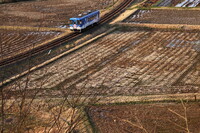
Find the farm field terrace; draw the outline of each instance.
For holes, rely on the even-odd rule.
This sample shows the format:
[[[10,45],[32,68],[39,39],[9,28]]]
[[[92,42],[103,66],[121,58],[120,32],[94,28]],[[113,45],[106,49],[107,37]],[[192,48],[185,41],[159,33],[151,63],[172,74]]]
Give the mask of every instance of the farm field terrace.
[[[78,88],[82,88],[83,86],[87,88],[98,88],[101,86],[108,87],[107,94],[113,95],[117,94],[119,95],[124,94],[128,95],[135,94],[144,94],[167,93],[175,93],[169,88],[164,88],[160,86],[172,86],[176,84],[181,81],[183,86],[185,84],[182,78],[186,76],[188,71],[192,70],[198,73],[198,69],[192,69],[199,67],[195,65],[198,61],[199,49],[199,45],[198,41],[200,37],[198,32],[189,32],[187,31],[183,32],[177,31],[143,30],[134,31],[129,31],[115,32],[102,39],[99,43],[104,44],[115,46],[115,43],[122,46],[115,52],[119,54],[115,56],[113,60],[110,62],[103,68],[94,74],[89,76],[88,79],[76,85]],[[151,86],[151,89],[143,89],[147,86]],[[112,38],[113,38],[111,42],[106,42]],[[180,87],[180,92],[182,91]],[[199,76],[195,76],[196,78]],[[158,87],[156,90],[156,86]]]
[[[37,70],[29,75],[30,79],[29,85],[29,89],[37,87],[37,84],[41,82],[45,79],[45,84],[41,87],[44,89],[58,88],[61,86],[64,88],[74,87],[73,91],[86,89],[88,93],[93,93],[111,95],[127,95],[156,94],[187,93],[200,92],[198,84],[196,84],[195,79],[200,77],[198,74],[191,78],[190,72],[191,73],[199,73],[199,69],[192,69],[194,68],[198,68],[199,50],[199,42],[200,36],[199,31],[188,31],[166,30],[142,29],[135,28],[131,30],[116,30],[104,37],[97,40],[89,45],[84,47],[73,53],[39,70]],[[26,80],[26,77],[20,80]],[[189,80],[191,84],[187,84]],[[180,84],[181,82],[181,86],[176,86]],[[48,75],[52,75],[49,78]]]
[[[200,10],[199,9],[195,10],[187,10],[169,9],[153,9],[149,10],[139,10],[133,14],[127,19],[123,22],[132,23],[144,23],[161,24],[179,24],[196,25],[200,25],[200,13],[199,15]]]

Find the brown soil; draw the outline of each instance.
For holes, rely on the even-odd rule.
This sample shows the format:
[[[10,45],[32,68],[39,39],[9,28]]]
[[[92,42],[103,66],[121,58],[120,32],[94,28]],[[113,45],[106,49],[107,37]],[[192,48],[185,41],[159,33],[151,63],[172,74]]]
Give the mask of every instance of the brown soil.
[[[30,26],[51,27],[64,27],[69,22],[69,18],[75,16],[88,10],[90,10],[99,9],[97,10],[103,9],[112,5],[113,0],[100,0],[102,1],[96,0],[53,0],[47,0],[49,1],[44,1],[38,2],[40,1],[32,2],[24,2],[14,3],[4,4],[0,5],[0,25],[19,26]]]
[[[158,94],[185,93],[191,93],[200,91],[199,87],[185,86],[177,86],[173,87],[174,84],[180,81],[192,70],[193,66],[198,60],[198,49],[195,48],[196,44],[200,37],[197,31],[186,32],[182,31],[152,30],[147,30],[135,29],[132,31],[116,31],[75,52],[42,69],[36,71],[32,73],[32,77],[30,81],[30,89],[35,88],[36,82],[42,82],[43,79],[48,79],[42,88],[52,88],[60,86],[67,88],[73,85],[76,89],[72,89],[76,92],[84,89],[88,93],[94,94],[92,93],[111,95],[125,95]],[[199,74],[195,76],[199,78]],[[51,74],[50,78],[47,77]]]
[[[0,47],[0,60],[6,58],[10,56],[12,56],[25,50],[31,49],[41,43],[49,39],[57,36],[61,34],[61,32],[49,31],[37,31],[19,30],[10,30],[0,29],[1,42]]]
[[[164,24],[183,24],[196,25],[200,25],[200,17],[199,10],[166,10],[158,9],[155,9],[151,10],[139,10],[139,11],[135,13],[126,20],[126,22],[137,23],[147,23]]]
[[[200,86],[200,62],[199,62],[195,65],[194,66],[191,70],[180,82],[181,85],[191,85]]]
[[[187,118],[188,122],[188,128],[190,132],[195,133],[200,133],[200,126],[199,128],[200,123],[199,118],[200,120],[200,103],[185,103],[186,111],[186,118],[185,115],[184,106],[180,103],[158,103],[156,104],[149,104],[115,105],[110,105],[93,106],[89,108],[89,115],[92,121],[95,126],[95,129],[102,133],[137,133],[154,132],[158,133],[163,132],[168,133],[187,132],[186,123],[184,119]]]

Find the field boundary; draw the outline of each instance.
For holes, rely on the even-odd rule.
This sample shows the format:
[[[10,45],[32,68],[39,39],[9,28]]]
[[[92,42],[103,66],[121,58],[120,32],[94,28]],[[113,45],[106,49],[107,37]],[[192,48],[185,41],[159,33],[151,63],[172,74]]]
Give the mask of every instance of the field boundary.
[[[184,30],[182,29],[189,30],[200,30],[200,25],[195,25],[179,24],[159,24],[143,23],[138,23],[140,24],[136,23],[124,23],[123,22],[115,24],[120,26],[135,27],[144,27],[158,29],[180,29]]]
[[[129,96],[125,95],[117,96],[95,96],[97,100],[98,99],[100,100],[96,103],[98,104],[108,104],[123,103],[140,102],[156,102],[179,101],[181,100],[186,101],[199,101],[200,99],[200,93],[183,93],[179,94],[171,94],[149,95],[135,95]],[[87,96],[81,96],[79,100],[84,99],[90,98]],[[63,98],[61,98],[54,98],[50,97],[45,99],[50,99],[59,100]],[[39,100],[41,100],[41,98],[36,98]],[[72,95],[68,96],[70,97],[74,96]],[[69,99],[70,101],[70,98]]]
[[[183,94],[171,94],[155,95],[151,95],[135,96],[114,96],[104,97],[104,99],[99,102],[99,104],[116,103],[121,103],[138,102],[153,102],[160,101],[158,102],[171,101],[178,101],[182,100],[189,101],[195,101],[200,100],[200,93],[185,93]]]

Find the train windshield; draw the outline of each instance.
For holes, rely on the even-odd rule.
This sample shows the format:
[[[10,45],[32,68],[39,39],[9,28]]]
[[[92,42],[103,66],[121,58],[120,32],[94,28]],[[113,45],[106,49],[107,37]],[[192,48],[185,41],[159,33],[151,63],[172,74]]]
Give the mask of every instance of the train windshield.
[[[77,22],[78,25],[81,25],[82,23],[81,19],[80,21],[79,19]]]
[[[81,25],[82,23],[82,21],[80,20],[75,21],[77,20],[70,20],[70,23],[73,24]]]
[[[70,23],[73,24],[81,25],[82,23],[82,21],[80,20],[75,21],[77,20],[70,20]]]
[[[72,24],[76,24],[77,22],[73,20],[70,20],[71,25]]]

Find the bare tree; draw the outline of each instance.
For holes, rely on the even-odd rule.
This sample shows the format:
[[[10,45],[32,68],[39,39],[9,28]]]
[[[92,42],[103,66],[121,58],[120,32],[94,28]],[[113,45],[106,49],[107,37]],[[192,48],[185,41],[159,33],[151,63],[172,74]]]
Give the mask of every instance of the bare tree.
[[[17,68],[21,70],[18,70],[19,72],[28,71],[26,76],[11,83],[12,84],[4,85],[4,83],[6,74],[9,73],[6,69],[3,69],[0,76],[1,81],[0,92],[0,107],[1,113],[0,118],[1,116],[1,121],[0,125],[1,133],[6,132],[16,132],[18,133],[26,131],[30,125],[31,122],[29,120],[31,116],[32,110],[32,106],[37,96],[40,92],[42,87],[46,81],[46,80],[41,81],[34,87],[30,88],[32,75],[30,75],[31,67],[32,67],[34,63],[30,60],[29,59],[26,63],[26,69],[28,70],[24,70],[24,68]],[[1,53],[0,53],[2,56],[3,52],[3,45],[1,41],[0,40],[1,45],[0,43],[1,50],[0,48]],[[42,24],[41,22],[38,28],[38,32],[39,32]],[[34,48],[36,44],[33,44],[32,48]],[[2,66],[2,68],[6,68],[6,66]],[[31,55],[33,53],[30,53],[30,57]],[[3,56],[0,57],[3,58]],[[45,78],[48,79],[48,77]],[[43,18],[44,20],[44,15]]]
[[[169,120],[169,121],[179,128],[180,128],[182,132],[183,129],[184,132],[189,133],[190,133],[188,121],[187,108],[184,102],[182,101],[184,100],[181,100],[181,104],[183,109],[184,110],[180,112],[184,112],[184,115],[182,115],[179,113],[169,108],[168,107],[168,111],[169,111],[175,115],[183,120],[185,124],[185,126],[183,126]]]

